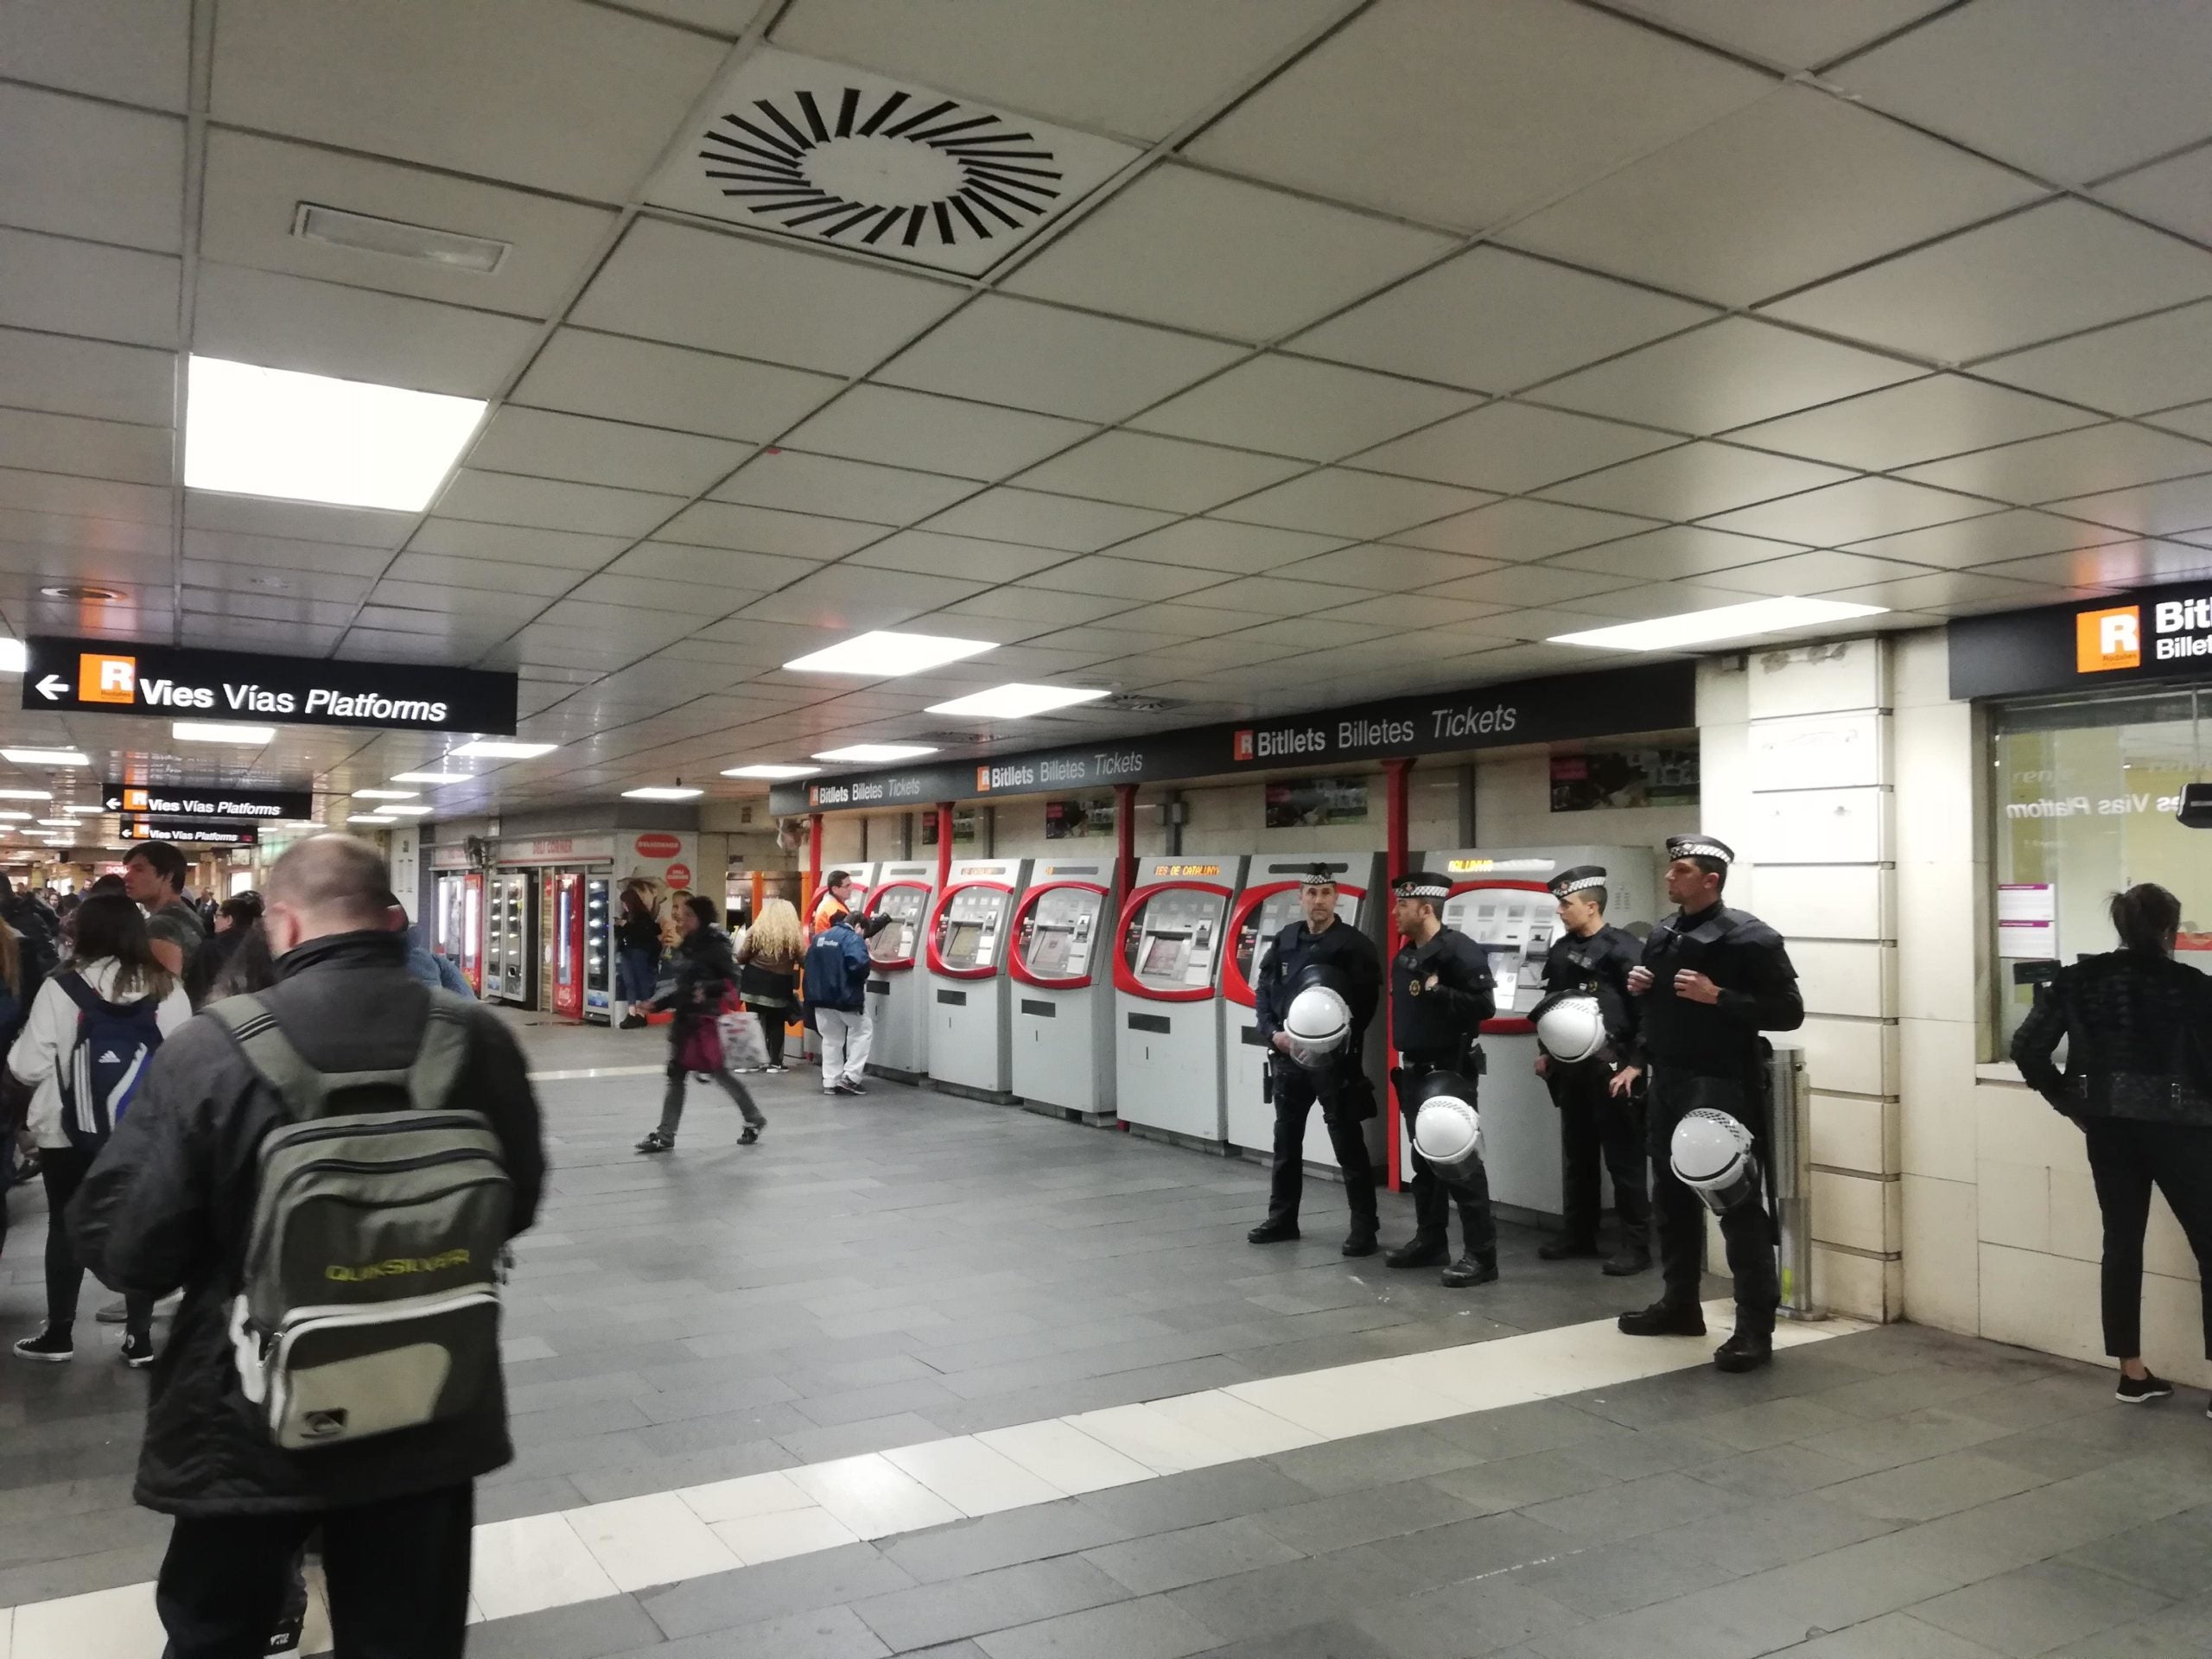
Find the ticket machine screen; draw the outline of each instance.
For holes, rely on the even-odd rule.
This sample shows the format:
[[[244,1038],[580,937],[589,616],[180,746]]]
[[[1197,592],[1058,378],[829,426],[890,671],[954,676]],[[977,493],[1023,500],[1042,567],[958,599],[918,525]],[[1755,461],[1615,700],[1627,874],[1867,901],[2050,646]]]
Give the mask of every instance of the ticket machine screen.
[[[1147,987],[1166,990],[1203,988],[1211,985],[1225,903],[1223,894],[1189,888],[1164,889],[1147,900],[1138,915],[1129,943],[1130,966],[1136,977]]]
[[[1485,946],[1496,988],[1496,1006],[1498,1014],[1524,1013],[1541,998],[1546,958],[1558,926],[1556,902],[1548,893],[1511,888],[1477,888],[1452,897],[1445,906],[1444,922]]]
[[[993,887],[972,887],[953,892],[942,920],[944,930],[938,950],[944,966],[957,969],[989,968],[996,962],[1004,919],[1011,895]]]
[[[1247,985],[1255,985],[1268,950],[1285,926],[1302,918],[1300,889],[1294,887],[1269,895],[1246,917],[1235,946],[1237,971]],[[1339,888],[1335,908],[1338,921],[1357,925],[1359,897]]]
[[[1027,915],[1027,938],[1022,947],[1024,963],[1031,972],[1045,978],[1077,977],[1088,972],[1102,898],[1099,894],[1077,888],[1056,888],[1043,893]]]
[[[871,957],[880,963],[912,960],[920,930],[925,892],[918,887],[899,887],[888,889],[872,907],[875,913],[889,915],[893,918],[868,942]]]

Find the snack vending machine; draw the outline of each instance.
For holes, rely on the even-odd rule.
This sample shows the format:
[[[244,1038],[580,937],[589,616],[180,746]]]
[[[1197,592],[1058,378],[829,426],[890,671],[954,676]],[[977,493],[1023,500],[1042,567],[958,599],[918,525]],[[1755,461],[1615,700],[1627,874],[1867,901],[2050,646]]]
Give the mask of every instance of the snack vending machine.
[[[480,871],[440,874],[436,882],[437,913],[436,948],[453,962],[478,995],[484,994],[484,901],[485,877]]]
[[[1379,1154],[1382,1147],[1382,1090],[1386,1084],[1382,999],[1387,996],[1387,966],[1382,957],[1389,906],[1382,854],[1355,853],[1298,857],[1255,858],[1230,920],[1230,956],[1224,965],[1226,1138],[1232,1147],[1272,1159],[1274,1112],[1263,1096],[1270,1046],[1259,1036],[1255,986],[1268,952],[1284,927],[1303,918],[1300,900],[1304,875],[1318,862],[1337,874],[1337,925],[1350,925],[1368,937],[1383,968],[1376,1014],[1370,1023],[1363,1056],[1376,1096],[1379,1115],[1370,1125],[1370,1154]],[[1305,1140],[1305,1160],[1333,1173],[1335,1157],[1318,1103],[1308,1117]]]
[[[537,937],[533,877],[526,871],[493,871],[487,877],[486,939],[484,994],[486,998],[527,1007],[532,1006],[536,982],[534,957]]]
[[[1107,963],[1110,863],[1096,855],[1086,861],[1048,860],[1035,863],[1028,890],[1015,908],[1009,975],[1016,984],[1012,1018],[1010,1087],[1019,1104],[1046,1115],[1072,1116],[1096,1126],[1113,1120],[1116,1099],[1113,982]]]
[[[570,871],[546,871],[542,877],[542,914],[544,918],[543,979],[548,1008],[558,1017],[580,1020],[583,1014],[585,930],[582,873]]]
[[[1217,1147],[1224,1139],[1224,1028],[1219,991],[1229,906],[1243,885],[1246,856],[1179,855],[1142,858],[1119,918],[1116,962],[1116,1109],[1121,1121],[1140,1129]]]
[[[1033,861],[1027,859],[956,859],[933,912],[925,945],[928,973],[927,1067],[933,1088],[1003,1103],[1011,1102],[1011,982],[1008,976],[1014,912],[1029,882]]]
[[[584,950],[584,983],[583,1017],[588,1021],[613,1023],[613,964],[615,954],[612,880],[608,874],[588,874],[583,877]]]
[[[875,884],[859,909],[868,917],[887,913],[893,918],[868,941],[872,964],[865,991],[872,1027],[869,1069],[902,1082],[918,1082],[926,1071],[929,1055],[924,976],[912,972],[923,948],[925,927],[935,885],[936,864],[934,860],[885,861],[874,867]]]
[[[1559,871],[1589,863],[1608,871],[1606,920],[1643,936],[1656,915],[1653,854],[1649,848],[1573,847],[1433,852],[1414,859],[1408,868],[1443,875],[1452,883],[1441,920],[1484,946],[1496,985],[1497,1014],[1482,1029],[1487,1069],[1478,1087],[1485,1157],[1494,1202],[1555,1218],[1560,1211],[1562,1170],[1557,1118],[1548,1090],[1533,1068],[1538,1051],[1529,1012],[1541,999],[1544,962],[1559,927],[1556,905],[1546,885]],[[1409,1144],[1401,1124],[1400,1168],[1411,1170]]]

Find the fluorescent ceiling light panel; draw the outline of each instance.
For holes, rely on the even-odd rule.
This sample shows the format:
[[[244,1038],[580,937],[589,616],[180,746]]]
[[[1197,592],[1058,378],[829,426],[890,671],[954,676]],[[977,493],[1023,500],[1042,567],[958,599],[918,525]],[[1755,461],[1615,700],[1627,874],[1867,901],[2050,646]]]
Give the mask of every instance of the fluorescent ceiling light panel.
[[[0,790],[0,799],[43,801],[52,799],[52,791],[44,790],[9,788]]]
[[[74,820],[67,817],[43,818],[35,821],[43,827],[75,830],[77,827]]]
[[[854,675],[874,678],[897,677],[926,671],[995,649],[996,642],[888,631],[868,632],[782,664],[786,671]]]
[[[391,800],[411,800],[418,798],[420,791],[363,788],[351,791],[354,798],[363,799]]]
[[[818,766],[786,764],[760,763],[724,770],[721,775],[730,778],[784,780],[817,774],[823,769]]]
[[[264,746],[274,741],[277,729],[272,726],[225,722],[180,721],[173,722],[172,735],[178,741]]]
[[[527,742],[503,740],[480,739],[459,747],[452,753],[467,758],[517,760],[533,759],[550,752],[558,746],[551,743]]]
[[[0,821],[25,822],[31,822],[34,815],[29,812],[12,810],[0,810]]]
[[[469,781],[471,774],[428,771],[402,772],[394,774],[391,781],[397,783],[444,785]]]
[[[838,762],[885,763],[915,758],[938,752],[934,747],[913,745],[861,743],[817,753],[812,758],[818,760]]]
[[[1789,629],[1847,621],[1885,613],[1888,607],[1817,599],[1783,597],[1738,604],[1552,637],[1550,643],[1630,651],[1669,650],[1745,638]]]
[[[621,791],[624,798],[653,801],[679,801],[695,798],[704,793],[701,788],[684,786],[643,786]]]
[[[418,512],[428,506],[480,423],[485,402],[195,356],[189,359],[185,470],[188,488],[391,511]]]
[[[28,748],[0,748],[0,758],[14,764],[29,766],[46,766],[61,767],[86,766],[90,761],[82,752],[68,749]],[[10,795],[9,798],[50,798],[50,791],[26,791]]]
[[[433,807],[423,804],[388,804],[379,808],[378,811],[383,814],[412,817],[427,816],[434,810]]]
[[[0,673],[21,675],[27,669],[27,648],[23,640],[12,639],[0,639]]]
[[[68,805],[60,809],[66,813],[77,816],[101,816],[105,810],[103,807],[92,805]]]
[[[1052,710],[1103,698],[1111,694],[1106,690],[1012,683],[929,707],[927,712],[934,714],[1005,719],[1025,718]]]
[[[343,821],[349,824],[364,824],[387,825],[396,822],[390,815],[372,814],[351,816]]]
[[[511,246],[500,241],[303,202],[296,212],[294,234],[302,239],[353,250],[420,261],[448,270],[486,275],[496,271]]]

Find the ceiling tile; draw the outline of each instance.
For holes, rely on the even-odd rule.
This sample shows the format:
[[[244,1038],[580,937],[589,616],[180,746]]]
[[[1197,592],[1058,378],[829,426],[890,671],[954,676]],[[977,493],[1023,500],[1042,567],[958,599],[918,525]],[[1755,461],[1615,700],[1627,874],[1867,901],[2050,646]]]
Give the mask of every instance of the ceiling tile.
[[[219,122],[612,202],[622,200],[652,167],[668,140],[674,117],[704,90],[727,49],[714,40],[570,0],[482,0],[458,12],[442,0],[388,0],[372,7],[298,7],[285,0],[226,0],[213,67],[212,108]],[[301,73],[311,65],[346,65],[342,77]]]
[[[1809,87],[1787,86],[1514,224],[1510,234],[1516,245],[1724,304],[1745,306],[2035,200],[2047,192],[2030,180]]]
[[[168,427],[172,416],[176,358],[175,353],[0,327],[0,405]]]
[[[773,437],[835,395],[845,383],[831,376],[570,327],[556,329],[518,385],[512,399],[521,404],[757,442]]]
[[[2094,193],[2097,198],[2126,211],[2156,222],[2201,243],[2212,243],[2212,146],[2202,146],[2105,183]]]
[[[531,595],[543,601],[566,592],[577,582],[579,573],[573,569],[500,561],[475,559],[410,550],[393,557],[387,575],[390,581]]]
[[[887,533],[887,527],[843,519],[713,501],[701,501],[690,505],[654,533],[660,540],[819,560],[833,560],[877,540]]]
[[[1196,159],[1327,196],[1473,231],[1689,132],[1763,95],[1772,78],[1592,10],[1529,0],[1492,0],[1472,28],[1463,8],[1431,0],[1387,0],[1370,8],[1220,119],[1189,147]]]
[[[181,249],[185,124],[175,118],[17,85],[0,85],[0,224],[173,254]]]
[[[2085,411],[1955,374],[1936,374],[1732,431],[1731,439],[1759,447],[1867,470],[1888,470],[1966,449],[1979,448],[2093,423],[2095,417]]]
[[[2167,542],[2133,539],[1993,564],[1977,572],[1994,576],[2082,588],[2150,585],[2201,577],[2212,573],[2212,548]]]
[[[1795,554],[1774,560],[1732,569],[1713,576],[1717,583],[1745,592],[1779,597],[1824,594],[1839,588],[1884,580],[1905,579],[1924,574],[1918,567],[1858,553],[1823,550]]]
[[[2050,504],[2054,511],[2142,534],[2166,534],[2199,531],[2212,525],[2212,474],[2071,499]]]
[[[574,321],[590,327],[842,375],[862,373],[960,302],[963,290],[944,283],[773,242],[640,218],[569,313]]]
[[[648,533],[683,505],[680,497],[465,469],[458,470],[435,503],[435,512],[443,517],[532,528],[575,530],[594,534],[639,537]]]
[[[2178,409],[2163,410],[2149,417],[2152,423],[2159,427],[2185,433],[2212,441],[2212,403],[2203,403]]]
[[[1300,615],[1352,602],[1366,596],[1366,588],[1292,579],[1279,570],[1264,575],[1237,578],[1190,594],[1192,603],[1273,616]]]
[[[1649,519],[1532,499],[1501,501],[1479,510],[1398,533],[1395,540],[1424,547],[1441,549],[1503,562],[1522,563],[1635,533],[1650,527]]]
[[[1906,475],[1929,484],[1964,490],[2024,505],[2212,470],[2212,446],[2125,423],[2116,423],[1989,449],[1910,470]]]
[[[1031,642],[1036,648],[1094,654],[1100,659],[1125,657],[1171,645],[1185,636],[1161,631],[1124,630],[1109,626],[1087,626],[1060,630],[1035,637]]]
[[[1490,391],[1511,391],[1706,320],[1713,315],[1709,308],[1485,245],[1450,259],[1296,337],[1291,346],[1300,353]]]
[[[503,632],[530,621],[545,610],[555,596],[524,592],[503,592],[395,579],[389,576],[375,584],[368,601],[372,607],[400,608],[466,619],[480,624],[504,623]]]
[[[0,407],[0,453],[10,464],[29,469],[112,479],[148,485],[166,485],[171,481],[173,468],[171,434],[158,428],[105,422]]]
[[[1242,645],[1267,647],[1275,651],[1315,651],[1402,635],[1399,626],[1354,623],[1339,619],[1333,612],[1319,614],[1281,619],[1238,631],[1232,638]],[[1402,605],[1402,610],[1419,608]]]
[[[1274,575],[1301,582],[1320,582],[1401,594],[1496,568],[1491,561],[1459,554],[1377,543],[1363,543],[1281,567]]]
[[[1707,583],[1662,582],[1577,597],[1573,602],[1580,609],[1624,621],[1649,620],[1744,603],[1759,596],[1746,590]]]
[[[1840,469],[1715,442],[1684,444],[1550,489],[1547,494],[1571,503],[1670,520],[1693,519],[1839,480],[1847,475]]]
[[[874,385],[855,386],[790,435],[792,444],[811,451],[987,480],[1001,479],[1090,435],[1094,428],[1065,419]]]
[[[1026,486],[1182,512],[1201,512],[1305,471],[1304,462],[1254,452],[1166,438],[1128,430],[1107,431],[1019,476],[1018,481]]]
[[[1733,317],[1648,346],[1548,384],[1537,394],[1544,402],[1697,435],[1710,435],[1914,378],[1923,372],[1908,363],[1745,318]]]
[[[1954,569],[2028,556],[2086,548],[2112,542],[2120,533],[2106,527],[2044,513],[2012,510],[1850,544],[1851,550],[1930,566]]]
[[[583,570],[599,568],[624,546],[630,537],[516,526],[431,517],[407,543],[410,550],[435,555],[514,562]]]
[[[696,618],[655,609],[594,602],[568,597],[546,608],[536,624],[537,627],[579,628],[628,649],[650,650],[690,633],[697,625]]]
[[[1280,567],[1344,545],[1348,537],[1198,518],[1173,524],[1126,543],[1114,550],[1116,556],[1230,573],[1252,574]]]
[[[1760,0],[1747,5],[1741,0],[1624,0],[1621,10],[1649,17],[1680,32],[1788,70],[1813,69],[1945,6],[1950,0],[1854,0],[1850,6],[1838,6],[1827,0]]]
[[[1065,562],[1070,555],[1065,550],[908,529],[893,535],[855,555],[849,562],[858,566],[937,574],[993,583],[1009,582]]]
[[[1332,364],[1269,353],[1255,359],[1135,418],[1135,424],[1143,429],[1320,461],[1334,460],[1472,405],[1472,395]]]
[[[696,435],[508,405],[493,413],[468,455],[467,465],[482,469],[658,491],[685,496],[696,495],[729,473],[747,452],[745,445]]]
[[[608,574],[692,583],[702,590],[702,606],[716,607],[720,593],[773,591],[821,568],[813,560],[740,550],[707,548],[655,540],[644,542],[607,566]]]
[[[976,632],[998,637],[1001,632],[1016,635],[1033,630],[1041,632],[1055,627],[1073,626],[1128,610],[1133,601],[1118,595],[1077,594],[1009,585],[987,592],[944,608],[942,616],[973,618]]]
[[[1489,497],[1482,492],[1340,467],[1323,468],[1231,504],[1224,513],[1239,521],[1338,535],[1348,539],[1375,539],[1443,516],[1483,505]]]
[[[911,524],[976,492],[980,486],[971,480],[808,454],[781,448],[763,451],[711,494],[715,500],[848,518],[890,525]]]
[[[1834,547],[1993,512],[1992,502],[1891,479],[1870,477],[1853,480],[1726,513],[1712,520],[1716,527],[1818,547]]]
[[[1362,453],[1354,458],[1361,467],[1516,494],[1671,445],[1675,439],[1651,430],[1530,405],[1501,402],[1476,409]]]
[[[1962,6],[1833,71],[1832,80],[1874,105],[2046,176],[2076,185],[2206,136],[2202,66],[2212,58],[2212,13],[2185,0],[2113,0],[2086,8],[2063,0],[2006,0],[2006,3]]]
[[[976,495],[928,521],[925,528],[937,532],[995,539],[1075,552],[1090,552],[1167,524],[1175,515],[1154,510],[1077,499],[1025,489],[1001,487]]]
[[[1202,569],[1185,569],[1166,565],[1095,554],[1077,559],[1027,578],[1021,586],[1067,592],[1092,594],[1137,601],[1156,601],[1176,598],[1195,589],[1218,585],[1222,573]]]
[[[177,312],[181,262],[173,257],[0,228],[0,325],[140,345],[175,346],[177,338]]]
[[[1843,601],[1878,605],[1895,611],[1947,612],[1965,606],[2011,608],[2034,606],[2056,597],[2044,586],[2016,582],[1974,572],[1942,571],[1836,590],[1831,596]]]
[[[2212,254],[2084,202],[2067,200],[2047,204],[1804,291],[1765,308],[1772,315],[1949,363],[1961,363],[2212,293]]]
[[[272,570],[264,564],[187,558],[181,563],[182,579],[190,588],[222,594],[247,594],[257,597],[298,598],[359,603],[376,584],[374,569],[339,572],[307,569]]]
[[[1510,608],[1505,605],[1440,598],[1424,594],[1415,601],[1399,593],[1365,600],[1318,613],[1316,620],[1338,621],[1361,626],[1372,625],[1399,632],[1415,620],[1427,628],[1472,624]]]
[[[415,514],[191,491],[186,492],[184,520],[188,529],[326,543],[341,543],[390,550],[403,544],[415,522]]]
[[[1995,359],[1978,366],[1978,373],[2120,415],[2133,415],[2212,397],[2212,301],[2205,301]]]
[[[887,9],[866,0],[803,0],[776,25],[777,43],[892,73],[914,76],[937,86],[1099,130],[1144,139],[1160,139],[1345,9],[1345,0],[1221,0],[1195,8],[1180,0],[1120,0],[1106,10],[1088,0],[965,0],[958,6]]]
[[[1008,291],[1241,340],[1266,341],[1308,323],[1445,251],[1451,244],[1443,237],[1319,202],[1169,164],[1157,167],[1121,191],[1007,279]]]
[[[980,296],[874,374],[880,383],[1088,420],[1116,423],[1243,356],[1242,348],[1205,338],[988,293]]]
[[[836,565],[812,574],[745,609],[741,618],[841,630],[860,630],[891,626],[976,593],[988,584],[935,575]]]
[[[75,516],[9,509],[0,511],[0,542],[17,544],[42,555],[61,555],[71,550],[94,551],[154,562],[166,560],[171,554],[172,537],[168,522],[145,523],[111,518],[91,519]]]
[[[1546,565],[1521,565],[1500,568],[1493,571],[1440,584],[1431,590],[1438,597],[1518,606],[1548,606],[1571,602],[1587,595],[1625,587],[1624,578]]]
[[[62,5],[18,4],[0,8],[0,62],[7,63],[10,75],[35,83],[179,112],[186,107],[191,20],[188,11],[180,11],[172,0],[69,0]]]

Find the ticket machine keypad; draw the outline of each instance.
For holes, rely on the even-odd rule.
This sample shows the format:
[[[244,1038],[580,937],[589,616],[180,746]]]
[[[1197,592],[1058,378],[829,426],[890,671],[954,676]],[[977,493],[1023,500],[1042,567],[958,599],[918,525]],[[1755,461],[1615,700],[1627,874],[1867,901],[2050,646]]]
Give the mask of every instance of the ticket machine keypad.
[[[1541,999],[1546,959],[1558,925],[1556,902],[1548,893],[1503,887],[1473,889],[1447,899],[1442,920],[1485,947],[1496,988],[1497,1014],[1523,1013]]]
[[[1043,978],[1077,978],[1088,973],[1103,900],[1098,893],[1071,887],[1048,889],[1041,894],[1025,919],[1020,950],[1022,964],[1031,972]]]
[[[1211,986],[1226,901],[1224,894],[1187,888],[1168,888],[1152,895],[1140,910],[1126,943],[1128,968],[1142,985],[1160,990],[1187,990]]]
[[[889,889],[871,908],[874,913],[890,915],[893,919],[868,942],[871,957],[880,963],[893,963],[912,959],[923,923],[923,906],[927,893],[918,887],[900,887]]]
[[[954,891],[939,918],[938,956],[946,968],[957,970],[993,967],[998,959],[1003,924],[1010,902],[1009,893],[993,887],[970,887]]]

